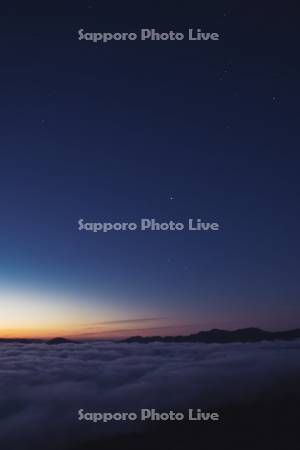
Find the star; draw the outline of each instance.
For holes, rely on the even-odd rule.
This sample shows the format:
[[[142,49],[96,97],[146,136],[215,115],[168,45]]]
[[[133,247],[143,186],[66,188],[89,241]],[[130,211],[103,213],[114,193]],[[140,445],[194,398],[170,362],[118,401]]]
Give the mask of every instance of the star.
[[[170,196],[170,199],[171,201],[175,199],[173,196]]]

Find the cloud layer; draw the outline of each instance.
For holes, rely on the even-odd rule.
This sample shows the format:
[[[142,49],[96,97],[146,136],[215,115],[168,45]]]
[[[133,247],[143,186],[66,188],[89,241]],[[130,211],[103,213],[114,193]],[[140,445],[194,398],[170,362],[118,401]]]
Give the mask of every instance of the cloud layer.
[[[51,347],[44,344],[0,344],[0,441],[6,450],[32,450],[36,448],[63,448],[63,444],[111,432],[116,429],[126,431],[133,427],[140,427],[141,423],[91,423],[78,421],[78,409],[97,412],[137,411],[143,408],[153,408],[164,411],[192,407],[217,409],[228,403],[245,402],[257,395],[262,395],[278,384],[288,390],[293,388],[289,380],[300,378],[300,341],[250,344],[209,345],[201,344],[126,344],[95,342],[78,345],[72,344]]]

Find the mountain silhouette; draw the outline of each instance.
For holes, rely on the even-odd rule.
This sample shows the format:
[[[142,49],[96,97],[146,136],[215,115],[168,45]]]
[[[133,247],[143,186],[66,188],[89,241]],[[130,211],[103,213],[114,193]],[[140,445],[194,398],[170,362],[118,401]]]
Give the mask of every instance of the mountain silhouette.
[[[59,337],[57,337],[46,341],[42,339],[38,339],[18,338],[0,338],[0,344],[3,343],[11,343],[30,344],[42,344],[53,345],[66,344],[71,343],[80,344],[80,342],[69,340],[65,338]]]
[[[74,343],[78,344],[80,342],[77,342],[60,337],[56,337],[58,338],[54,338],[46,342],[46,344],[50,345],[54,345],[67,344]]]
[[[152,336],[146,337],[138,336],[134,336],[121,341],[124,343],[139,343],[162,342],[188,342],[211,343],[240,343],[255,342],[281,340],[291,340],[300,338],[300,329],[272,332],[262,330],[258,328],[245,328],[231,331],[225,330],[213,329],[209,331],[201,331],[198,333],[185,336]]]
[[[45,342],[41,339],[37,339],[19,338],[0,338],[0,343],[16,343],[29,344],[38,343],[42,343]]]

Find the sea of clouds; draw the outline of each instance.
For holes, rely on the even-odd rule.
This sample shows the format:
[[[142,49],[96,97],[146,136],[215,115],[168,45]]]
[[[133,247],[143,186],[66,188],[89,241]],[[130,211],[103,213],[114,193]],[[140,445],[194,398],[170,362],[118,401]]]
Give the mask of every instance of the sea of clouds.
[[[294,381],[300,378],[300,340],[291,342],[267,342],[248,344],[153,343],[145,344],[134,344],[98,342],[52,346],[44,344],[12,344],[0,343],[0,436],[1,448],[8,450],[58,449],[78,441],[117,431],[129,431],[145,425],[137,422],[97,423],[78,421],[78,410],[97,412],[138,411],[144,408],[154,408],[160,411],[168,411],[173,408],[182,411],[192,406],[215,411],[229,403],[246,402],[279,386],[284,390],[295,389]]]

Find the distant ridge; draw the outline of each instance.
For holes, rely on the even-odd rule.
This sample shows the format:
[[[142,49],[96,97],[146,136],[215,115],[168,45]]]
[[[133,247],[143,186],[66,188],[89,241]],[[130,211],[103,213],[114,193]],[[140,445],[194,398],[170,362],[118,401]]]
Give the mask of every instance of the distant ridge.
[[[0,343],[21,343],[25,344],[38,343],[43,343],[44,341],[40,339],[36,339],[18,338],[0,338]]]
[[[0,344],[3,343],[11,343],[32,344],[41,344],[39,343],[50,345],[68,344],[69,343],[80,344],[80,342],[78,342],[59,337],[48,340],[37,339],[17,338],[0,338]]]
[[[300,339],[300,329],[297,329],[285,331],[269,332],[258,328],[243,328],[245,329],[227,330],[213,329],[209,331],[200,331],[199,333],[183,336],[151,336],[147,337],[139,336],[134,336],[117,342],[126,343],[149,343],[153,342],[178,343],[182,342],[201,343],[251,343],[265,341],[289,341],[297,339]],[[75,341],[60,337],[57,337],[49,340],[21,338],[0,338],[0,343],[42,344],[52,345],[75,344],[81,344],[81,342]]]
[[[77,342],[63,338],[59,337],[55,338],[54,338],[46,342],[46,344],[51,345],[69,344],[77,344],[80,342]]]
[[[300,338],[300,329],[286,331],[272,332],[265,331],[258,328],[245,328],[231,331],[225,330],[213,329],[209,331],[202,331],[198,333],[185,336],[150,336],[148,337],[136,336],[120,341],[124,343],[140,343],[163,342],[188,342],[211,343],[244,343],[279,340],[292,340]]]

